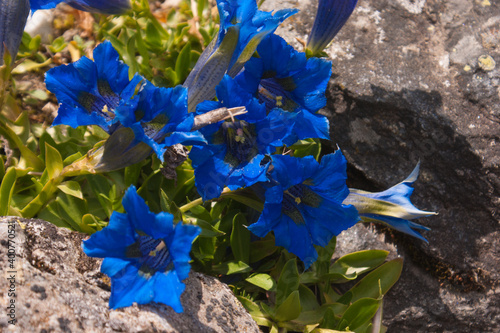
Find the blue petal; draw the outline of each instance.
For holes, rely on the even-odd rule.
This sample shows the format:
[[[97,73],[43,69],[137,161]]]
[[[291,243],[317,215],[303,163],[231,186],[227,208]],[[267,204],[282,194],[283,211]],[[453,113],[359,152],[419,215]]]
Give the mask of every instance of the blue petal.
[[[135,243],[135,232],[130,223],[126,214],[115,212],[113,212],[108,226],[100,231],[95,233],[87,240],[83,241],[83,250],[88,256],[105,258],[103,257],[125,258],[127,246]]]
[[[198,226],[178,224],[175,229],[175,233],[169,246],[170,252],[174,262],[177,274],[180,280],[187,278],[189,273],[190,269],[189,261],[191,260],[189,253],[193,242],[196,237],[200,234],[201,230]]]
[[[317,13],[307,44],[307,48],[311,51],[313,55],[323,51],[343,26],[352,13],[357,3],[357,0],[319,0]]]
[[[111,277],[111,293],[109,303],[109,308],[114,309],[130,306],[135,302],[139,304],[146,304],[152,301],[154,294],[152,287],[154,281],[149,280],[139,274],[139,269],[132,264],[127,265],[121,270]]]
[[[182,313],[183,309],[180,300],[181,295],[185,289],[185,285],[174,271],[170,271],[164,274],[159,274],[155,275],[154,288],[155,291],[153,301],[162,303],[170,306],[178,313]]]
[[[338,202],[343,202],[350,192],[346,184],[347,176],[346,170],[347,166],[347,161],[339,149],[335,153],[326,155],[322,157],[318,173],[312,178],[313,186],[310,187],[315,191],[323,193],[328,193],[329,198]]]
[[[274,230],[275,237],[277,246],[283,246],[284,248],[298,256],[304,263],[306,269],[310,267],[310,265],[316,261],[318,256],[316,249],[314,248],[312,238],[305,224],[297,224],[287,216],[283,214],[281,223],[277,224]]]
[[[386,216],[375,214],[362,214],[361,217],[364,221],[369,222],[377,222],[382,223],[392,228],[417,238],[424,241],[428,243],[427,239],[423,237],[420,233],[412,229],[417,229],[429,231],[431,229],[416,223],[412,222],[408,220],[394,217],[390,216]]]
[[[46,9],[55,8],[59,3],[65,1],[63,0],[29,0],[32,12],[34,12],[37,10],[42,9]]]
[[[123,205],[128,215],[130,221],[136,230],[141,230],[146,234],[156,239],[168,237],[173,231],[173,215],[165,212],[157,214],[150,212],[148,207],[143,199],[138,195],[134,186],[131,186],[126,192],[123,201]]]

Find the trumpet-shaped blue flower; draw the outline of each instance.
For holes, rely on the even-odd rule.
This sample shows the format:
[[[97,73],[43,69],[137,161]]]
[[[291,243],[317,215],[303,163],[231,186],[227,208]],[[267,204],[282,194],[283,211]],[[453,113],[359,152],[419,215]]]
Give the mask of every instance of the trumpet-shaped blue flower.
[[[236,78],[239,84],[259,99],[260,102],[265,103],[268,112],[277,107],[288,112],[297,113],[296,130],[299,140],[312,137],[329,139],[329,124],[327,118],[315,113],[326,105],[325,93],[331,74],[331,62],[323,59],[315,58],[307,59],[305,53],[298,52],[279,36],[273,34],[269,36],[260,43],[257,49],[259,56],[251,59],[245,64],[245,68]]]
[[[163,156],[168,147],[177,144],[191,145],[196,143],[198,144],[207,142],[199,131],[190,131],[193,126],[194,118],[193,114],[188,115],[187,110],[187,89],[181,86],[173,88],[161,88],[155,87],[151,82],[146,82],[136,97],[131,101],[116,110],[116,115],[121,124],[132,129],[136,140],[144,142],[152,148],[160,159],[163,161]]]
[[[436,214],[435,212],[423,211],[418,209],[411,203],[410,198],[413,191],[413,184],[418,178],[420,162],[408,177],[400,183],[384,191],[374,193],[351,188],[349,195],[344,202],[344,204],[351,204],[357,209],[361,218],[364,222],[379,222],[397,230],[427,242],[427,241],[420,233],[412,229],[427,230],[431,229],[409,220]]]
[[[352,13],[357,3],[357,0],[319,0],[317,12],[313,27],[308,39],[307,46],[308,52],[314,55],[319,53],[325,49],[346,22]]]
[[[265,106],[261,104],[248,93],[241,89],[233,79],[226,75],[217,88],[217,95],[220,102],[205,102],[199,105],[198,112],[203,112],[222,107],[232,107],[245,106],[248,112],[234,120],[229,120],[204,127],[200,130],[209,143],[204,146],[193,146],[190,155],[195,171],[195,180],[198,191],[204,200],[215,198],[219,196],[225,186],[233,190],[242,187],[251,185],[257,182],[266,181],[266,172],[270,163],[264,157],[275,151],[276,147],[283,145],[282,139],[289,135],[289,129],[287,125],[291,122],[283,112],[276,111],[266,115]]]
[[[246,61],[248,61],[255,51],[258,44],[269,34],[273,33],[280,23],[290,16],[297,12],[297,10],[287,9],[277,11],[274,15],[268,12],[258,11],[256,0],[216,0],[220,18],[220,28],[217,36],[203,52],[184,84],[189,90],[189,111],[193,111],[200,102],[211,99],[215,94],[215,88],[226,73],[233,77],[241,70]]]
[[[335,153],[324,156],[319,164],[312,156],[300,158],[278,155],[273,155],[273,169],[270,175],[272,185],[265,191],[265,202],[263,211],[258,221],[247,228],[261,238],[271,231],[274,231],[277,246],[282,246],[290,252],[295,254],[304,262],[306,269],[317,260],[318,255],[313,245],[326,246],[333,236],[337,235],[342,231],[351,227],[359,220],[358,213],[354,207],[343,203],[349,192],[346,183],[346,161],[339,149]]]
[[[126,214],[113,212],[108,226],[92,235],[89,239],[83,242],[83,249],[87,256],[105,258],[100,270],[111,278],[111,294],[108,306],[113,309],[129,306],[136,302],[140,304],[146,304],[152,302],[162,303],[170,306],[177,312],[183,312],[180,296],[186,287],[181,281],[187,278],[190,270],[190,258],[189,254],[193,240],[201,232],[197,226],[178,224],[174,227],[172,214],[164,212],[157,214],[151,213],[144,200],[140,197],[133,186],[127,190],[123,199],[123,204]]]
[[[75,128],[79,126],[90,125],[98,125],[110,134],[118,121],[115,110],[120,107],[126,107],[130,100],[136,93],[136,89],[143,78],[137,74],[129,81],[128,66],[121,62],[118,54],[109,42],[104,42],[95,48],[93,54],[95,62],[84,56],[78,61],[68,65],[55,67],[47,72],[45,82],[48,90],[55,94],[60,104],[57,116],[52,125],[64,124]]]

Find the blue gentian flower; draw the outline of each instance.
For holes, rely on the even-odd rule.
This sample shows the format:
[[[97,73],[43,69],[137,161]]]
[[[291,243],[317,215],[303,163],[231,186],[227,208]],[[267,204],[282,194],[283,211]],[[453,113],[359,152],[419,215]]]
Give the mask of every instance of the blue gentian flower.
[[[165,211],[158,214],[151,213],[144,200],[137,194],[136,189],[132,186],[126,192],[122,202],[126,213],[114,212],[107,227],[95,233],[87,240],[83,242],[83,249],[87,256],[105,258],[100,270],[111,278],[111,294],[108,306],[113,309],[129,306],[136,302],[140,304],[146,304],[152,302],[162,303],[170,306],[178,313],[184,311],[180,302],[180,296],[186,287],[181,281],[187,278],[190,270],[190,253],[192,242],[201,231],[197,226],[178,224],[173,226],[173,216]]]
[[[343,203],[349,192],[346,183],[346,161],[339,149],[335,153],[324,156],[319,164],[312,156],[297,158],[284,155],[272,155],[274,168],[270,174],[271,184],[265,193],[264,209],[257,222],[248,227],[256,236],[263,237],[273,230],[277,246],[282,246],[290,252],[298,256],[304,263],[306,269],[317,260],[318,255],[313,245],[326,246],[333,237],[357,223],[359,219],[357,211],[353,206]]]
[[[143,78],[137,74],[129,81],[128,66],[119,60],[119,55],[109,42],[104,42],[97,46],[93,51],[94,62],[87,57],[83,57],[78,61],[68,65],[59,66],[51,69],[45,74],[45,82],[48,90],[55,94],[60,104],[57,116],[52,125],[64,124],[75,128],[79,126],[90,125],[98,125],[110,134],[115,128],[118,121],[116,117],[116,109],[127,105],[135,94],[138,86]]]
[[[204,127],[200,130],[209,143],[205,146],[193,146],[190,155],[195,172],[195,184],[204,201],[218,197],[226,185],[232,190],[266,180],[266,173],[270,162],[264,158],[275,151],[277,146],[283,146],[282,140],[290,133],[287,124],[291,123],[286,118],[286,114],[278,111],[266,115],[265,105],[261,104],[248,93],[239,87],[235,81],[226,75],[217,88],[217,95],[219,102],[206,101],[198,106],[198,112],[202,113],[221,107],[231,108],[241,106],[245,106],[248,112],[232,120],[228,120]]]
[[[297,12],[297,10],[287,9],[277,11],[274,15],[269,12],[258,11],[256,0],[216,0],[220,18],[220,26],[218,35],[203,52],[184,84],[189,90],[189,109],[191,113],[201,101],[212,99],[215,94],[215,88],[226,73],[233,77],[240,71],[246,61],[252,56],[261,40],[269,34],[273,33],[280,23]]]
[[[310,33],[306,47],[309,53],[313,55],[317,54],[324,50],[336,35],[351,15],[357,3],[357,0],[319,0],[319,2],[316,16],[311,33]]]
[[[324,59],[315,58],[307,59],[305,53],[297,51],[279,36],[273,34],[262,40],[257,49],[259,57],[251,58],[245,65],[244,70],[235,78],[240,85],[259,99],[260,102],[265,103],[268,112],[277,107],[286,111],[296,113],[297,118],[295,131],[299,139],[312,138],[310,137],[329,139],[329,125],[327,117],[315,113],[326,105],[325,93],[331,74],[331,62]]]
[[[350,204],[356,207],[363,222],[375,222],[382,223],[397,230],[427,242],[427,241],[420,233],[412,229],[427,230],[431,229],[413,222],[409,220],[436,214],[435,212],[425,211],[420,210],[411,203],[410,198],[413,191],[413,184],[418,178],[420,162],[408,177],[400,183],[384,191],[374,193],[351,188],[349,195],[344,202],[344,204]]]
[[[122,106],[116,109],[116,115],[121,124],[132,129],[136,140],[144,142],[150,146],[155,152],[162,162],[163,156],[168,147],[178,144],[190,145],[195,144],[206,143],[206,141],[199,131],[191,131],[194,120],[194,114],[188,114],[187,109],[187,88],[180,86],[173,88],[161,88],[155,87],[151,82],[146,82],[136,97]]]

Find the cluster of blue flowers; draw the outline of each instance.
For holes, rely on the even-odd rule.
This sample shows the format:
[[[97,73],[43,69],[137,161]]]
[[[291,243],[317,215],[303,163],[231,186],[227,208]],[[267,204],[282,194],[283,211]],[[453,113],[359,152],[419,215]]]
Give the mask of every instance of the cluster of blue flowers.
[[[178,143],[192,146],[189,156],[195,171],[195,185],[203,201],[218,198],[226,187],[233,191],[244,187],[254,189],[264,201],[264,208],[257,222],[249,226],[250,231],[261,238],[272,231],[278,245],[297,255],[308,269],[317,259],[318,255],[314,246],[326,246],[333,237],[362,220],[381,221],[409,234],[422,238],[413,228],[427,229],[408,220],[433,213],[415,209],[409,199],[418,169],[400,184],[379,194],[349,189],[346,184],[346,160],[340,151],[322,157],[320,163],[310,156],[299,158],[276,153],[280,147],[293,145],[297,140],[312,138],[329,139],[329,123],[326,117],[316,112],[326,105],[325,91],[331,75],[331,61],[311,56],[320,53],[344,24],[356,5],[356,0],[319,1],[318,14],[307,46],[308,54],[297,51],[274,33],[279,24],[297,10],[281,10],[274,14],[258,10],[256,0],[217,0],[220,17],[220,32],[203,53],[183,86],[168,88],[156,87],[138,74],[129,79],[128,69],[110,43],[105,41],[94,49],[93,61],[85,57],[72,64],[51,69],[46,75],[46,87],[57,96],[60,106],[54,125],[63,124],[71,126],[98,125],[118,141],[127,143],[120,153],[126,153],[139,145],[146,147],[145,156],[153,152],[162,160],[167,147]],[[176,311],[183,311],[178,297],[184,289],[182,282],[188,275],[190,245],[200,231],[197,227],[179,223],[174,228],[172,215],[168,213],[152,214],[134,188],[130,188],[122,199],[126,214],[114,213],[107,228],[94,234],[84,244],[84,250],[89,256],[106,257],[101,268],[112,280],[111,308],[127,306],[135,302],[143,304],[153,301],[168,304]],[[194,117],[222,107],[244,107],[247,112],[193,131]],[[93,7],[92,1],[75,1],[66,1],[81,8],[110,12],[103,4]],[[31,2],[32,10],[54,5],[54,1]],[[120,10],[127,8],[126,1],[107,1]],[[128,166],[123,160],[119,167]]]

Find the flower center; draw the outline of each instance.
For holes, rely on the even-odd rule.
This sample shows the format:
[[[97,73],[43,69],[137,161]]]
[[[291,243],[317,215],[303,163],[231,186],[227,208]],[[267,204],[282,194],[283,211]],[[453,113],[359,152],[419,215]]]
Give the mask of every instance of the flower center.
[[[224,142],[227,148],[227,152],[225,158],[225,162],[235,167],[243,163],[248,162],[259,153],[256,144],[256,139],[255,126],[244,121],[239,121],[231,122],[227,121],[221,125],[221,129]]]
[[[269,77],[271,78],[263,78],[260,82],[258,89],[258,98],[261,103],[265,103],[268,112],[274,108],[278,107],[286,111],[294,111],[298,105],[293,100],[291,91],[295,89],[295,85],[291,77],[281,78]]]
[[[284,191],[283,197],[282,208],[282,213],[286,215],[292,219],[296,224],[304,224],[305,220],[301,209],[304,205],[316,208],[320,206],[322,200],[321,196],[316,193],[307,186],[302,184],[297,185],[293,186]]]
[[[164,272],[173,269],[173,262],[165,242],[163,239],[155,239],[150,236],[142,234],[138,238],[137,242],[131,245],[127,250],[127,257],[136,258],[138,259],[139,271],[147,278],[151,277],[156,271]]]
[[[120,101],[120,97],[112,90],[108,82],[104,80],[98,80],[97,85],[98,90],[99,94],[95,95],[88,92],[80,92],[78,98],[78,102],[90,113],[96,113],[102,116],[108,121],[112,120],[115,116],[114,111],[116,107],[118,107]]]

